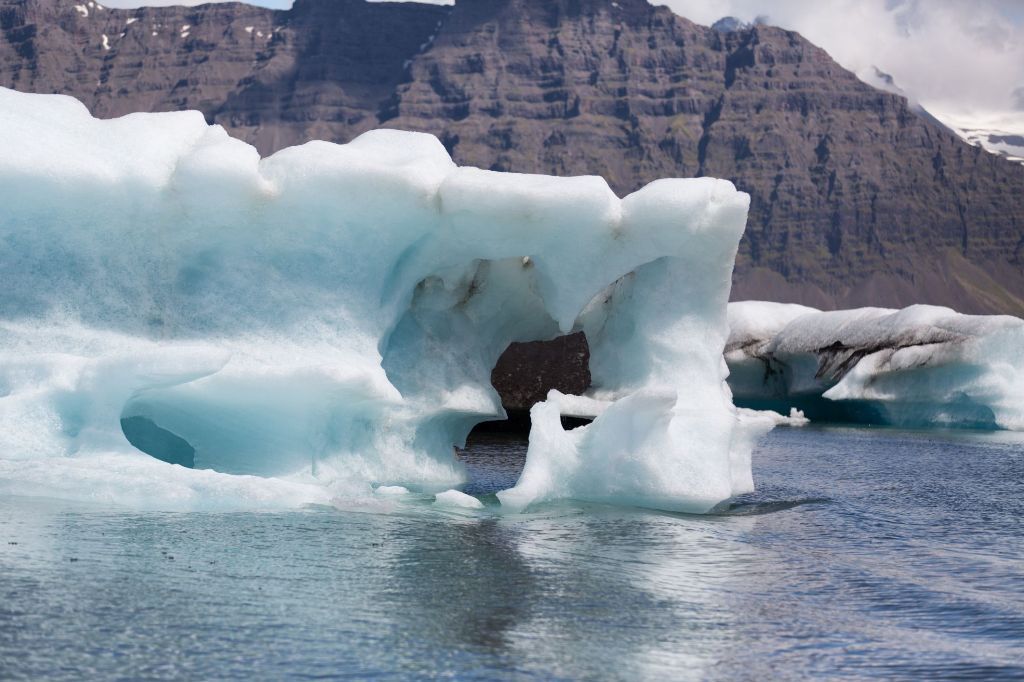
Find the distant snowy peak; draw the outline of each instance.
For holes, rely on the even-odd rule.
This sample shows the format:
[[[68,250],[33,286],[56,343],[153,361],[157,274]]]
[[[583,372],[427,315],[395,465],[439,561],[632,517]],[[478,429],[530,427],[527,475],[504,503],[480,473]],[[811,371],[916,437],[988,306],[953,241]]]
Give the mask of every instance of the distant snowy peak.
[[[871,66],[858,72],[856,76],[866,83],[881,90],[906,97],[912,110],[919,115],[949,130],[973,146],[978,146],[993,154],[1004,157],[1011,161],[1024,163],[1024,115],[1021,116],[1020,128],[1011,131],[1002,126],[955,118],[941,114],[937,115],[926,109],[909,93],[899,86],[893,76],[881,70],[876,66]]]
[[[1022,122],[1021,132],[1015,132],[985,127],[966,127],[950,126],[953,131],[970,144],[981,147],[994,154],[1002,156],[1010,160],[1024,164],[1024,122]]]
[[[710,26],[714,30],[723,33],[727,33],[751,28],[751,24],[743,21],[736,17],[728,16],[720,19]]]
[[[720,19],[710,26],[714,30],[721,33],[727,33],[749,29],[755,26],[764,25],[768,23],[768,17],[765,15],[760,15],[755,18],[753,22],[746,22],[734,16],[727,16]]]

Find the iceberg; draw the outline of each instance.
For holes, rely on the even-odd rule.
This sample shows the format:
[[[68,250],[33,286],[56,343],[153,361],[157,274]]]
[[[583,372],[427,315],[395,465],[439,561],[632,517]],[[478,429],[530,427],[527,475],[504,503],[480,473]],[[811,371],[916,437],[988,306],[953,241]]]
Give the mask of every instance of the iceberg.
[[[444,492],[465,479],[454,451],[478,422],[505,417],[489,372],[509,343],[584,331],[590,344],[593,387],[588,396],[536,406],[528,460],[522,479],[500,499],[512,508],[568,497],[700,512],[751,488],[750,448],[771,421],[737,413],[731,401],[722,354],[728,335],[726,311],[733,262],[750,200],[722,179],[659,180],[620,200],[599,177],[553,178],[457,167],[436,137],[378,129],[344,145],[315,141],[265,157],[192,111],[96,120],[73,98],[0,91],[0,206],[0,272],[0,491],[54,494],[164,508],[287,506],[390,491]],[[566,432],[557,419],[562,406],[603,409],[590,425]]]
[[[893,425],[907,427],[951,427],[1024,430],[1024,363],[1019,350],[1024,347],[1024,320],[1012,316],[960,314],[943,307],[916,305],[900,310],[870,308],[825,312],[803,306],[755,301],[729,303],[730,334],[725,355],[730,372],[729,382],[736,404],[749,408],[785,411],[797,407],[812,419]]]
[[[435,499],[434,504],[438,506],[469,509],[482,509],[484,505],[477,498],[457,490],[452,489],[435,495]]]

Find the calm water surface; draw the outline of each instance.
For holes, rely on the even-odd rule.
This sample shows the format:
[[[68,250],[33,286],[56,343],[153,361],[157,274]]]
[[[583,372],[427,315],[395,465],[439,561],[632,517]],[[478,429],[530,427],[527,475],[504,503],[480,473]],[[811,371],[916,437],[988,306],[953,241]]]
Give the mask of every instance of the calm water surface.
[[[863,429],[783,428],[772,433],[754,455],[758,491],[717,515],[701,517],[582,505],[550,506],[523,515],[501,516],[492,493],[513,483],[523,463],[524,443],[490,435],[465,454],[473,481],[465,488],[491,505],[483,512],[443,512],[414,499],[387,514],[319,508],[286,513],[188,514],[137,513],[41,499],[0,498],[0,679],[410,678],[677,679],[1024,677],[1024,439],[1006,434],[923,433]]]

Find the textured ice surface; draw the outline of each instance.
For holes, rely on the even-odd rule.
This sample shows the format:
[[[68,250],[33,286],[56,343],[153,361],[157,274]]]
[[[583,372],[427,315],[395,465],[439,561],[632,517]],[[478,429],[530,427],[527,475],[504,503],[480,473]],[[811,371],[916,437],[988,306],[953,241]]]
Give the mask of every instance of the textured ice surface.
[[[726,304],[733,261],[749,201],[728,182],[710,179],[658,181],[621,200],[597,177],[557,178],[499,173],[456,167],[436,137],[376,130],[342,146],[317,141],[264,158],[195,112],[135,115],[95,121],[75,99],[0,91],[0,245],[0,487],[10,491],[98,498],[159,507],[289,505],[370,494],[376,486],[402,486],[423,494],[448,489],[464,479],[453,453],[476,423],[504,415],[489,374],[506,345],[583,330],[591,343],[593,392],[565,408],[604,410],[591,425],[568,433],[560,427],[557,402],[538,406],[527,471],[504,499],[517,506],[565,496],[700,511],[751,487],[748,448],[765,422],[738,418],[725,385]]]
[[[763,302],[743,302],[729,304],[730,337],[725,356],[731,372],[729,382],[738,403],[778,409],[796,405],[808,411],[808,416],[913,426],[954,426],[1024,430],[1024,320],[1008,316],[965,316],[946,308],[918,305],[901,310],[870,308],[824,312],[800,306]]]
[[[481,509],[483,505],[481,501],[474,497],[457,490],[452,489],[436,494],[434,504],[439,506],[472,509]]]
[[[788,426],[795,427],[804,426],[810,423],[810,420],[806,417],[802,411],[796,408],[790,408],[788,416],[777,411],[771,410],[755,410],[740,407],[737,412],[741,415],[749,418],[762,417],[767,417],[776,426]]]
[[[374,491],[377,495],[392,496],[399,496],[409,494],[410,491],[406,488],[402,486],[379,486]]]

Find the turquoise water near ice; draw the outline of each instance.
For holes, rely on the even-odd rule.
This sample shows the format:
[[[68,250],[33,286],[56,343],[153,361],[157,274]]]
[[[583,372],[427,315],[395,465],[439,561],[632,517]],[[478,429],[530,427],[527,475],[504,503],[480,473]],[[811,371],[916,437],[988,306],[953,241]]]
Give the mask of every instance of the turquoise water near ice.
[[[426,500],[412,499],[388,513],[320,507],[285,513],[145,513],[36,498],[0,498],[0,679],[393,679],[447,677],[462,679],[785,679],[816,677],[907,679],[1024,678],[1024,441],[1020,435],[812,427],[774,430],[754,453],[756,492],[714,515],[692,516],[591,505],[563,504],[502,516],[492,493],[513,483],[523,462],[524,442],[503,435],[481,436],[465,454],[472,480],[465,488],[488,503],[484,511],[439,511]]]

